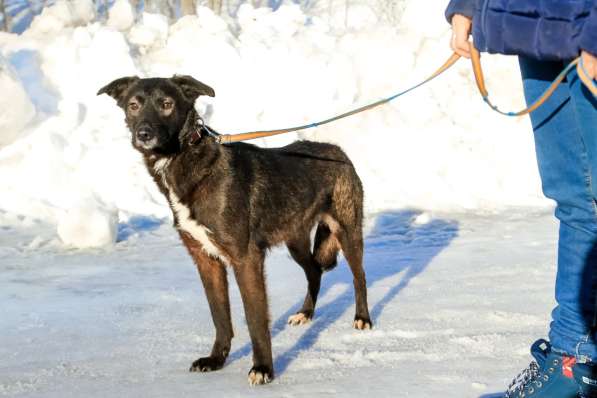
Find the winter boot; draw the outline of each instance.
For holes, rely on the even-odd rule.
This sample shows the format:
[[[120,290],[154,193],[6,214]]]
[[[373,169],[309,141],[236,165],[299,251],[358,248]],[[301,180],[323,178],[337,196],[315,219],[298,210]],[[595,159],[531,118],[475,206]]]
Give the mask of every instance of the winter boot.
[[[577,364],[573,371],[575,379],[580,388],[581,393],[578,397],[587,398],[597,398],[597,366],[594,364]]]
[[[514,379],[505,394],[504,398],[578,398],[581,390],[575,377],[582,379],[586,365],[576,364],[576,358],[560,354],[552,351],[550,343],[542,339],[534,343],[531,348],[531,353],[535,359],[529,366]],[[593,381],[593,378],[585,375],[588,381]],[[587,398],[593,397],[587,394]]]

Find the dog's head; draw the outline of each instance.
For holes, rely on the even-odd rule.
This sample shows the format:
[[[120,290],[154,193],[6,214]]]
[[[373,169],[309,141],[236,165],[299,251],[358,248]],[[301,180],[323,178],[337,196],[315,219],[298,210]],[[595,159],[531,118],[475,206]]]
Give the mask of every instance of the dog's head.
[[[125,113],[125,121],[132,134],[132,145],[144,154],[167,154],[177,151],[179,147],[179,135],[185,124],[189,112],[193,109],[195,100],[201,95],[216,96],[213,89],[189,76],[175,76],[171,78],[152,78],[142,79],[138,77],[123,77],[112,82],[100,89],[97,94],[107,94],[114,98]]]

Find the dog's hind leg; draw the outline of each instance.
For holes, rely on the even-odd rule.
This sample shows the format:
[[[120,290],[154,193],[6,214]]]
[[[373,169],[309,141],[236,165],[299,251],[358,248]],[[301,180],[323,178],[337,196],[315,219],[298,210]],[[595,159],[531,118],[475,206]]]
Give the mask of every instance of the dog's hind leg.
[[[245,314],[253,349],[253,366],[248,375],[249,385],[256,385],[268,383],[273,379],[274,375],[269,324],[268,306],[264,273],[264,254],[256,249],[240,261],[233,264],[235,274],[244,306]]]
[[[315,260],[310,250],[310,241],[309,234],[305,233],[299,237],[287,242],[288,249],[292,257],[304,270],[308,284],[308,290],[302,308],[296,314],[289,317],[288,323],[292,325],[298,325],[306,323],[312,319],[320,287],[322,272],[322,268]]]
[[[333,220],[337,221],[336,233],[342,250],[353,275],[353,282],[355,291],[356,311],[353,325],[357,329],[369,329],[373,326],[370,318],[367,301],[367,290],[365,274],[363,266],[363,251],[364,247],[362,227],[363,213],[363,192],[361,183],[354,169],[350,169],[336,181],[332,201],[331,215]]]
[[[191,365],[190,371],[195,372],[205,372],[217,370],[222,368],[230,351],[233,332],[231,320],[227,275],[225,265],[216,259],[208,255],[196,241],[185,233],[181,233],[182,239],[197,266],[205,291],[216,330],[216,338],[210,356],[200,358]]]
[[[340,241],[342,250],[353,275],[353,282],[355,291],[356,311],[353,326],[357,329],[372,329],[372,324],[368,310],[367,297],[367,291],[365,274],[363,266],[363,241],[361,228],[357,228],[349,231],[344,227],[340,234]]]

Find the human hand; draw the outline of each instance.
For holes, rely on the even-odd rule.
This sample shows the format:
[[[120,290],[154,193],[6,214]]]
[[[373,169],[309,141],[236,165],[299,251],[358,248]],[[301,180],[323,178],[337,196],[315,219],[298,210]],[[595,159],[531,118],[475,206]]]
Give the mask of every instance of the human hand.
[[[455,14],[452,18],[452,30],[451,47],[453,51],[462,56],[466,58],[470,58],[470,47],[469,38],[471,34],[472,26],[472,19],[466,16],[459,14]]]
[[[582,51],[581,56],[582,60],[584,69],[590,79],[597,79],[597,56],[594,55],[586,51]]]

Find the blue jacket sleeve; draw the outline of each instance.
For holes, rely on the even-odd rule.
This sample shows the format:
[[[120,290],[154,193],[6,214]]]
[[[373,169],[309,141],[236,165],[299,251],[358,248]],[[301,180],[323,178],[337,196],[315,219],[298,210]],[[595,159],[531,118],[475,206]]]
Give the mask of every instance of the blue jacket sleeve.
[[[591,11],[591,13],[586,22],[581,33],[580,40],[580,45],[581,49],[585,50],[597,56],[597,2],[595,2]]]
[[[451,23],[451,20],[454,14],[461,14],[467,16],[471,18],[473,17],[474,9],[474,4],[475,0],[451,0],[445,12],[445,15],[448,22]]]

